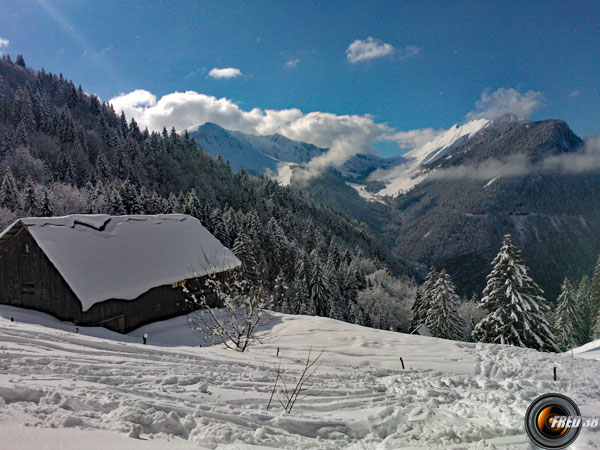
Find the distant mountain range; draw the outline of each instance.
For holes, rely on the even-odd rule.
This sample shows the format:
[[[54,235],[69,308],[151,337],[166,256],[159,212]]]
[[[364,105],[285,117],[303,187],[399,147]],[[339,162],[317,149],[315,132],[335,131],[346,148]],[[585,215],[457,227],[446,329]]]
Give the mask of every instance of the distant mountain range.
[[[190,136],[203,148],[214,157],[220,156],[225,160],[229,162],[233,170],[245,169],[249,173],[264,173],[272,175],[277,174],[279,165],[292,165],[305,163],[329,150],[304,142],[293,140],[279,134],[259,136],[225,129],[216,124],[208,122],[189,131]],[[352,158],[337,170],[350,180],[363,180],[376,169],[388,169],[404,161],[403,157],[387,158],[381,158],[375,155],[360,155]]]
[[[305,163],[314,157],[326,152],[328,150],[303,142],[295,141],[278,134],[262,136],[242,133],[243,132],[227,130],[214,123],[208,122],[189,132],[190,136],[211,155],[215,157],[220,156],[225,160],[229,162],[233,170],[244,169],[251,173],[277,173],[277,167],[280,162],[289,163]]]
[[[577,280],[591,268],[600,251],[600,174],[594,172],[565,174],[555,171],[519,171],[490,175],[476,174],[474,169],[491,161],[501,165],[515,160],[524,165],[535,165],[547,158],[581,151],[583,142],[562,120],[531,121],[519,119],[512,114],[493,120],[480,119],[454,126],[431,141],[396,158],[386,159],[370,155],[357,155],[340,168],[329,170],[302,187],[316,199],[343,210],[367,223],[400,257],[447,268],[465,295],[481,291],[491,263],[505,233],[511,233],[538,281],[551,299],[555,297],[563,277],[567,275]],[[220,129],[218,135],[203,131],[216,126],[206,123],[191,135],[213,155],[220,154],[235,168],[243,167],[264,172],[264,167],[274,171],[279,163],[301,164],[327,150],[281,137],[281,147],[277,147],[275,136],[251,136]],[[462,168],[462,176],[443,176]],[[249,154],[262,163],[250,165]],[[233,137],[237,146],[226,147]]]

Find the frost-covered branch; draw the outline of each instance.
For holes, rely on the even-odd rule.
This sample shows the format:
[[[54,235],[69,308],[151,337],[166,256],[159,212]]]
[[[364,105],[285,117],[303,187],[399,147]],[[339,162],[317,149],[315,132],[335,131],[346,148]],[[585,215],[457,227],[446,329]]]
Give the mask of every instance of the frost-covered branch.
[[[267,310],[272,305],[272,297],[267,294],[262,286],[253,284],[248,280],[244,279],[239,271],[232,271],[225,279],[218,275],[208,275],[203,283],[186,284],[183,288],[186,295],[186,300],[193,309],[202,308],[189,315],[189,325],[209,339],[217,338],[229,348],[242,352],[259,340],[255,334],[258,329],[268,323],[269,317]]]

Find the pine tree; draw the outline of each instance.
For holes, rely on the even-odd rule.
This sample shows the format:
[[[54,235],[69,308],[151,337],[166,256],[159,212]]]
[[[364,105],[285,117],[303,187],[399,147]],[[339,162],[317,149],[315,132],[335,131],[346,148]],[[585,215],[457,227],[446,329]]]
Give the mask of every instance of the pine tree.
[[[600,257],[598,257],[596,265],[592,276],[591,285],[591,293],[590,302],[589,313],[592,318],[592,323],[594,320],[600,313]]]
[[[309,285],[310,289],[311,300],[314,305],[316,315],[323,316],[328,316],[329,308],[329,292],[328,280],[326,276],[324,268],[319,258],[318,252],[315,248],[310,254],[310,258],[312,269]]]
[[[273,301],[274,309],[278,310],[285,313],[288,312],[283,310],[284,304],[288,294],[288,284],[285,279],[285,276],[282,270],[280,270],[274,282],[273,291]],[[288,307],[286,304],[286,308]]]
[[[347,314],[344,300],[339,288],[339,284],[337,283],[338,275],[333,267],[328,273],[328,282],[330,289],[329,309],[328,313],[328,317],[338,320],[342,321],[346,319]]]
[[[459,298],[456,292],[455,286],[451,279],[450,275],[446,273],[445,268],[439,273],[432,290],[425,323],[433,336],[448,339],[459,340],[464,337],[464,325],[463,321],[458,314],[458,308]]]
[[[238,225],[235,212],[232,207],[229,206],[224,209],[222,216],[222,220],[226,235],[227,235],[226,242],[233,244],[238,233]],[[223,244],[227,246],[229,244]]]
[[[71,184],[74,180],[75,176],[75,172],[72,160],[70,156],[64,148],[60,153],[57,161],[55,173],[58,181],[61,181],[67,184]]]
[[[16,181],[10,169],[7,169],[3,177],[2,182],[0,185],[0,206],[4,207],[12,211],[16,211],[19,205],[19,199],[18,190],[17,186]]]
[[[229,237],[226,230],[224,225],[221,211],[218,209],[214,209],[210,215],[210,221],[209,221],[211,233],[226,247],[230,247]]]
[[[128,180],[127,180],[120,185],[118,190],[121,197],[124,210],[126,214],[141,214],[144,212],[142,203],[140,201],[140,197],[138,192],[134,185]]]
[[[96,176],[97,180],[106,181],[108,180],[111,174],[111,169],[107,159],[103,153],[98,153],[96,160],[95,165]]]
[[[123,204],[123,201],[118,189],[113,187],[110,192],[108,199],[108,203],[109,213],[112,215],[122,215],[126,214],[125,208]]]
[[[548,303],[542,296],[542,291],[528,274],[529,270],[522,260],[519,250],[513,245],[511,236],[507,233],[504,237],[503,245],[493,262],[493,270],[487,277],[487,284],[483,292],[481,306],[491,312],[475,326],[473,337],[480,342],[497,343],[533,348],[543,351],[557,351],[558,347],[550,324],[547,317],[550,311]]]
[[[25,187],[23,193],[23,208],[29,215],[33,216],[37,216],[39,213],[38,196],[37,198],[36,192],[35,185],[32,179],[29,176],[26,181]]]
[[[421,286],[416,288],[415,298],[412,307],[412,316],[410,330],[411,333],[419,327],[424,321],[424,305]]]
[[[578,323],[579,326],[577,331],[578,344],[583,345],[589,342],[592,338],[593,333],[592,331],[595,319],[592,315],[591,310],[591,303],[592,291],[591,282],[588,276],[586,274],[581,281],[578,288],[576,301],[579,318]]]
[[[568,278],[565,278],[561,287],[561,293],[557,299],[556,303],[555,320],[555,328],[557,335],[557,341],[559,348],[563,351],[577,345],[578,341],[576,331],[579,327],[577,322],[579,317],[576,302],[576,298],[573,287]]]
[[[53,216],[53,212],[51,207],[49,198],[48,189],[44,187],[42,190],[42,194],[40,206],[39,216],[42,217],[49,217]]]
[[[311,301],[309,288],[308,284],[306,255],[305,255],[304,251],[300,251],[297,257],[294,267],[294,283],[293,312],[303,314],[314,315],[316,312],[314,305]]]
[[[188,193],[186,197],[185,204],[185,208],[184,213],[192,216],[196,218],[201,218],[202,214],[202,206],[197,196],[196,190],[192,188]]]
[[[416,330],[420,325],[425,323],[430,305],[434,287],[437,281],[439,274],[434,266],[431,266],[429,272],[424,281],[423,285],[418,288],[412,309],[413,315],[411,322],[411,331]]]
[[[593,339],[596,340],[600,339],[600,314],[596,317],[596,321],[593,330]]]
[[[252,243],[246,232],[242,230],[235,239],[232,249],[233,254],[242,262],[242,271],[247,278],[256,279],[258,275],[257,270],[258,270],[255,256],[253,250]]]

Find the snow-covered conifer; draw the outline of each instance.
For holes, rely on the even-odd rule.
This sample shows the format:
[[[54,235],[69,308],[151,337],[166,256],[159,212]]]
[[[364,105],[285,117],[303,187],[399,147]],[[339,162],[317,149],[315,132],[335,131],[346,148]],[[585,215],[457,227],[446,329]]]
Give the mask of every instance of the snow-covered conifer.
[[[464,336],[464,324],[458,313],[459,298],[456,292],[455,286],[450,276],[443,268],[439,273],[430,294],[429,305],[425,322],[433,336],[448,339],[461,340]]]
[[[520,252],[513,244],[511,236],[507,233],[504,237],[503,245],[493,261],[493,269],[487,277],[487,284],[483,292],[481,306],[491,312],[478,323],[473,332],[473,336],[477,341],[492,343],[508,344],[517,346],[534,348],[543,351],[554,351],[558,349],[553,331],[547,317],[550,311],[548,303],[542,296],[542,291],[529,275],[529,270],[522,260]]]
[[[244,230],[242,230],[235,239],[232,249],[232,251],[237,258],[242,262],[242,271],[248,278],[255,278],[257,275],[257,264],[253,249],[252,242]]]
[[[14,177],[10,169],[7,169],[3,177],[2,181],[0,185],[0,206],[4,207],[14,212],[18,207],[19,203],[18,191],[16,182]]]
[[[196,218],[200,218],[202,214],[202,204],[198,198],[196,190],[193,187],[188,193],[186,197],[185,204],[185,213],[190,215]]]
[[[600,313],[596,318],[595,323],[592,334],[594,340],[600,339]]]
[[[426,320],[433,289],[438,278],[439,274],[435,267],[431,266],[430,270],[424,281],[423,285],[418,288],[416,294],[414,303],[412,309],[413,314],[411,324],[411,330],[415,330],[419,325],[424,324]]]
[[[38,202],[38,198],[35,185],[32,179],[29,176],[26,181],[25,186],[23,192],[23,208],[29,215],[34,216],[38,216],[40,208]]]
[[[51,207],[50,204],[48,189],[44,187],[42,190],[41,197],[40,209],[39,214],[40,217],[49,217],[53,216],[53,212]]]
[[[580,282],[577,293],[576,301],[579,318],[578,320],[577,337],[579,345],[583,345],[589,342],[592,338],[594,322],[595,317],[592,317],[590,303],[591,305],[592,289],[591,282],[588,276],[586,274]]]
[[[600,314],[600,256],[596,263],[592,277],[591,282],[591,291],[589,311],[592,321]]]
[[[575,293],[572,285],[568,278],[565,278],[561,287],[561,293],[557,299],[555,315],[555,326],[557,342],[561,350],[565,351],[573,346],[577,345],[577,340],[576,331],[579,327],[577,322],[579,318]]]
[[[329,299],[330,291],[328,283],[329,281],[326,275],[324,267],[320,260],[319,255],[316,249],[311,252],[310,256],[312,271],[310,279],[310,291],[312,303],[315,305],[315,311],[318,316],[327,316],[329,311]]]
[[[126,212],[121,195],[119,191],[115,186],[110,191],[108,199],[108,205],[109,211],[111,215],[122,215],[126,213]]]

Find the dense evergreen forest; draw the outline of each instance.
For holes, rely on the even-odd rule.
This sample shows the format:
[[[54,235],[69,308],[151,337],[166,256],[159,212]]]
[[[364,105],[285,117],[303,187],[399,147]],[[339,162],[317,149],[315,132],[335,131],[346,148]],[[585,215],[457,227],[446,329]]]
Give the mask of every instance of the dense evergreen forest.
[[[420,272],[420,267],[395,258],[373,236],[366,225],[312,199],[302,192],[283,187],[265,177],[250,176],[243,171],[233,173],[227,162],[207,155],[187,134],[165,129],[161,132],[141,130],[135,121],[116,114],[111,106],[61,76],[28,68],[22,56],[13,61],[5,55],[0,62],[0,226],[4,227],[19,217],[61,215],[77,213],[135,214],[186,213],[196,217],[240,258],[248,275],[261,282],[276,295],[276,309],[284,312],[314,314],[381,328],[407,330],[414,288],[413,277]]]

